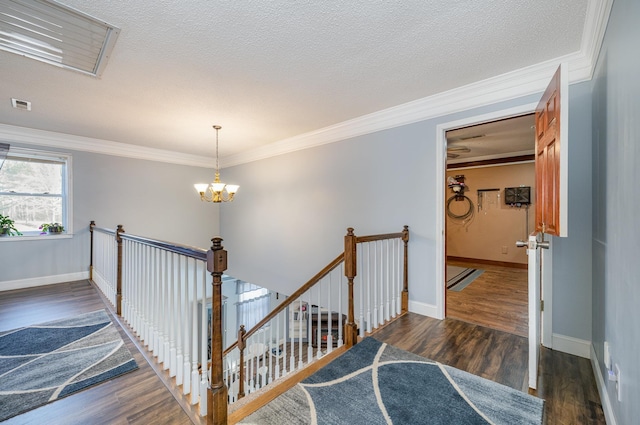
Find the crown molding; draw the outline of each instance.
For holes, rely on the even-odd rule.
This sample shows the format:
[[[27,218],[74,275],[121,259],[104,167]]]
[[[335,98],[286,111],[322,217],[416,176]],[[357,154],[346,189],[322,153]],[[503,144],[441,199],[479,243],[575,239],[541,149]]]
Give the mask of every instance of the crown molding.
[[[15,126],[0,123],[0,140],[4,140],[10,143],[51,147],[62,149],[95,153],[123,157],[208,168],[212,168],[214,158],[193,155],[171,151],[158,149],[99,139],[41,130]]]
[[[220,158],[221,168],[238,165],[310,148],[413,123],[542,92],[560,63],[568,63],[570,84],[591,80],[614,0],[589,0],[584,25],[581,47],[577,52],[440,93],[286,139],[248,151]],[[0,124],[0,138],[12,142],[66,149],[207,168],[211,168],[214,158],[193,155],[111,141]]]

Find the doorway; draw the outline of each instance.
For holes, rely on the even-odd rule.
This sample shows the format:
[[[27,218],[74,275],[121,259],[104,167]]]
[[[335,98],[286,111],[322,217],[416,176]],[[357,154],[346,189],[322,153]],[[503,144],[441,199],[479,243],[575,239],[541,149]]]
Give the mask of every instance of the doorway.
[[[535,184],[535,121],[533,113],[447,130],[445,134],[447,150],[445,220],[445,275],[446,279],[445,300],[445,316],[522,336],[528,337],[527,257],[525,250],[515,246],[515,240],[526,240],[534,224],[534,217],[530,214],[531,194]]]
[[[531,103],[489,113],[440,124],[436,128],[437,153],[436,172],[436,200],[437,204],[436,215],[436,224],[439,231],[435,234],[436,241],[435,258],[436,270],[435,277],[437,282],[444,282],[436,286],[436,303],[434,307],[434,317],[444,320],[446,303],[445,299],[446,293],[444,284],[446,272],[446,203],[450,193],[446,180],[447,160],[447,143],[446,132],[463,128],[526,115],[534,112],[537,104]],[[545,325],[551,327],[550,319]],[[515,250],[515,240],[511,245]],[[476,191],[480,187],[473,187]],[[477,164],[478,168],[484,165]],[[474,204],[474,209],[478,206]]]

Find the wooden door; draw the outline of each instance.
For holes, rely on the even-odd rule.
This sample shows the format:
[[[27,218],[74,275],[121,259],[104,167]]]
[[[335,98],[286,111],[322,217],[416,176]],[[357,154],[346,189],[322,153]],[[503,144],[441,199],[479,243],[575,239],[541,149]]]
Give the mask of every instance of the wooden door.
[[[541,292],[548,296],[552,293],[552,285],[549,278],[543,281],[541,276],[551,276],[550,270],[545,270],[551,261],[541,261],[541,257],[545,257],[549,260],[549,255],[541,256],[540,248],[549,248],[551,241],[545,241],[544,234],[559,236],[567,236],[568,210],[567,200],[568,186],[567,165],[568,139],[568,71],[565,65],[561,65],[553,76],[535,111],[536,131],[535,158],[536,184],[535,217],[536,228],[534,233],[530,235],[528,243],[529,281],[528,285],[529,293],[529,387],[535,389],[537,385],[539,350],[541,339],[541,320],[547,321],[550,316],[550,312],[541,311]]]
[[[562,126],[561,119],[562,108],[561,103],[563,94],[560,89],[562,83],[561,78],[561,67],[559,67],[536,108],[535,116],[536,128],[535,164],[536,174],[536,200],[535,215],[536,231],[556,236],[560,236],[561,179],[560,175],[561,167],[561,143],[566,143],[561,137]]]

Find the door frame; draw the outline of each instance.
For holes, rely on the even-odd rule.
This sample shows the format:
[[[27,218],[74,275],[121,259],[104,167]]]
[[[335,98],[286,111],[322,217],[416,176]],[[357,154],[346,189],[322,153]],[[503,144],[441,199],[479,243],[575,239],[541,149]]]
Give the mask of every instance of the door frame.
[[[436,228],[436,269],[435,278],[437,283],[436,288],[436,318],[441,319],[445,318],[446,295],[445,291],[446,253],[445,245],[446,241],[445,224],[445,195],[446,185],[445,180],[447,156],[446,151],[447,144],[446,135],[447,131],[456,129],[534,113],[537,106],[536,102],[479,115],[472,116],[449,122],[438,124],[436,128]],[[545,310],[543,314],[541,334],[542,345],[552,349],[552,265],[549,253],[547,267],[543,268],[541,293],[544,294]]]

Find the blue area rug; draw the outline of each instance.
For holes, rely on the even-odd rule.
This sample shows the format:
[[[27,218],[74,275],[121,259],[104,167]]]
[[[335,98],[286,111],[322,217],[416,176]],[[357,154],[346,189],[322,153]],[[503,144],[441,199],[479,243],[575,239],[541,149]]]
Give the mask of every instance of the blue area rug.
[[[367,337],[353,348],[305,380],[240,422],[244,424],[347,424],[351,425],[398,424],[535,424],[542,424],[543,400],[454,368],[437,363]]]
[[[454,291],[460,291],[470,284],[485,271],[481,269],[467,268],[455,266],[446,266],[447,289]]]
[[[138,368],[136,363],[104,309],[78,316],[0,333],[0,421],[27,411]]]

